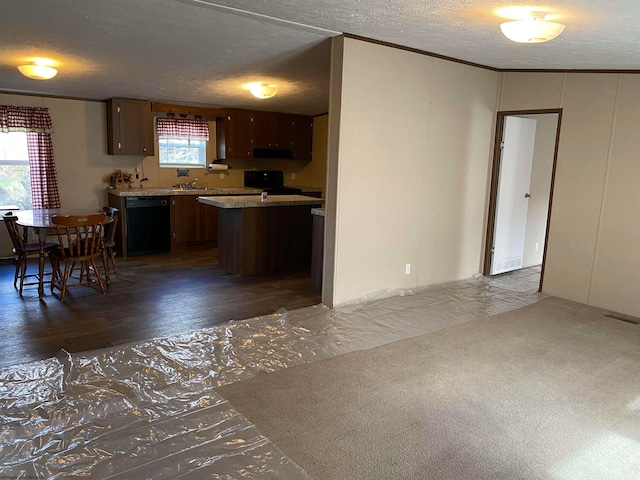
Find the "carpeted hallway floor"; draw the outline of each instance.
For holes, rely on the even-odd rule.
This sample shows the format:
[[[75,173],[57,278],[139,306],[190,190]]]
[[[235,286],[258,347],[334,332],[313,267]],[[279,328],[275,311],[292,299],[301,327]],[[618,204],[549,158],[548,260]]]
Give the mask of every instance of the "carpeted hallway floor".
[[[468,322],[374,348],[268,373],[222,387],[216,390],[288,456],[316,479],[462,479],[628,480],[640,478],[640,326],[602,316],[604,311],[552,297],[517,310]]]

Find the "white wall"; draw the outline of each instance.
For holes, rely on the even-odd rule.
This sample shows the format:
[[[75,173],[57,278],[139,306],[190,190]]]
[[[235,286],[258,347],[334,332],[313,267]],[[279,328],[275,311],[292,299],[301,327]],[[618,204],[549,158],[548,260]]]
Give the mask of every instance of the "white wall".
[[[487,184],[498,78],[497,73],[393,48],[347,38],[334,40],[331,102],[329,118],[329,156],[325,278],[323,301],[331,305],[337,305],[370,293],[399,288],[408,288],[469,277],[480,270]],[[406,263],[411,264],[411,275],[405,275]]]
[[[559,114],[539,114],[526,116],[537,121],[531,177],[529,192],[532,196],[529,200],[528,205],[523,264],[524,268],[541,264],[543,260],[544,243],[546,231],[549,200],[558,118]],[[534,250],[537,243],[538,251]]]
[[[536,73],[504,73],[502,80],[500,110],[542,109],[562,107],[563,111],[543,291],[558,296],[632,315],[640,315],[640,297],[637,292],[640,284],[640,229],[638,225],[640,218],[640,172],[638,132],[640,104],[640,77],[632,74]]]

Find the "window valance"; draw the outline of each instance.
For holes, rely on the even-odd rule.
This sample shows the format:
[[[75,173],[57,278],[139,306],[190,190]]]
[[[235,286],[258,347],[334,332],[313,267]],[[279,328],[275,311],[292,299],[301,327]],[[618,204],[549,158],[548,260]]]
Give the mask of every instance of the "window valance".
[[[158,138],[187,138],[197,140],[209,141],[209,126],[208,121],[201,119],[174,118],[168,117],[159,117],[157,120],[157,134]]]
[[[25,107],[4,105],[0,105],[0,132],[6,133],[13,132],[42,133],[52,133],[52,122],[47,108],[43,107]]]

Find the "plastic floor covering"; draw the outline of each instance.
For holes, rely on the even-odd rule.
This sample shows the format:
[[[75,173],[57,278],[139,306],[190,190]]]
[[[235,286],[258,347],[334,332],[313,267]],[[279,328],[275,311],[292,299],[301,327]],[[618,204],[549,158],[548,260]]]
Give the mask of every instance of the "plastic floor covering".
[[[532,304],[545,296],[537,292],[540,268],[531,268],[492,278],[482,277],[415,290],[390,291],[333,309],[320,305],[288,312],[283,310],[270,315],[232,322],[186,334],[71,355],[61,351],[56,358],[0,369],[0,478],[41,479],[75,478],[220,479],[310,478],[214,390],[218,386],[248,378],[263,370],[268,372],[376,346]]]

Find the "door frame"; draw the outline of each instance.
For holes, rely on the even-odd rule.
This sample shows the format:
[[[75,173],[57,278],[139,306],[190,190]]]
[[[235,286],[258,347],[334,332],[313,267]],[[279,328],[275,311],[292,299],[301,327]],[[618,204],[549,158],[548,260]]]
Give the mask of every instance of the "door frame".
[[[551,182],[544,243],[543,250],[543,256],[541,273],[538,291],[542,291],[542,287],[546,262],[547,246],[551,215],[560,135],[563,108],[556,109],[521,110],[513,111],[501,111],[497,112],[491,181],[486,231],[486,237],[484,253],[483,275],[488,276],[491,270],[491,260],[493,244],[495,232],[495,226],[499,178],[501,159],[501,150],[500,146],[503,140],[505,118],[509,116],[552,114],[558,114],[554,153],[551,176]]]

